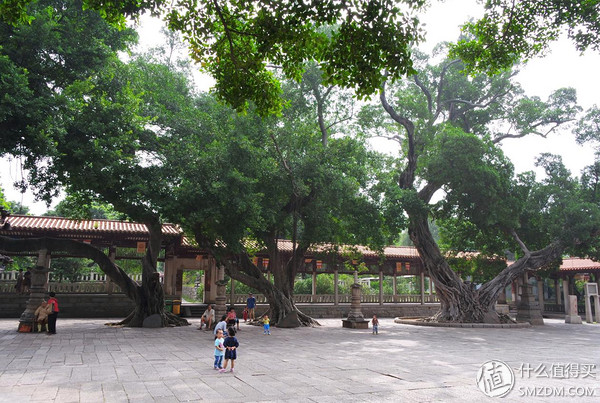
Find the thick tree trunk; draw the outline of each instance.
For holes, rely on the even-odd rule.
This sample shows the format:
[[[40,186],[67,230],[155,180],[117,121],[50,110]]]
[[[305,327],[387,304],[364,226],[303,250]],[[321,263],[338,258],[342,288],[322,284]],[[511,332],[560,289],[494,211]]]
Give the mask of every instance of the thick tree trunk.
[[[277,239],[273,236],[274,241],[268,244],[268,250],[272,264],[271,268],[274,278],[274,289],[276,292],[268,299],[273,316],[277,318],[276,322],[289,318],[286,322],[286,326],[290,327],[319,325],[317,321],[301,312],[296,306],[293,299],[295,278],[299,268],[304,261],[304,256],[309,246],[299,246],[294,241],[294,247],[292,251],[292,256],[286,261],[281,255],[278,248]],[[291,315],[297,313],[298,321],[291,321]]]
[[[432,236],[426,218],[412,219],[409,228],[409,234],[423,261],[424,265],[435,285],[437,294],[441,304],[441,308],[434,318],[441,322],[483,322],[487,310],[479,302],[475,291],[462,281],[458,274],[451,269]]]
[[[150,235],[145,255],[142,259],[142,286],[138,287],[135,300],[136,306],[133,312],[119,324],[132,327],[142,327],[145,319],[150,316],[158,314],[161,318],[161,323],[163,327],[171,325],[181,326],[190,324],[186,320],[166,311],[165,306],[164,291],[160,282],[160,276],[156,269],[158,256],[161,248],[162,236],[162,224],[157,220],[149,220],[146,223]]]
[[[526,271],[534,271],[560,258],[562,249],[561,244],[556,242],[541,250],[529,253],[506,268],[493,279],[485,284],[478,290],[463,282],[459,276],[451,269],[434,240],[429,229],[426,218],[412,218],[409,227],[409,234],[423,261],[426,269],[434,282],[441,305],[441,310],[431,319],[442,322],[491,323],[496,323],[508,319],[499,316],[495,310],[495,305],[502,290],[514,280]]]
[[[282,266],[278,264],[278,255],[270,256],[271,266],[274,276],[274,284],[267,280],[263,274],[252,262],[247,254],[237,254],[234,259],[218,259],[220,263],[225,265],[226,271],[232,278],[241,282],[257,290],[265,296],[269,304],[269,309],[268,314],[272,324],[276,325],[285,320],[285,327],[311,326],[320,325],[315,320],[301,312],[295,304],[293,300],[293,285],[294,277],[290,278],[290,271],[286,270],[287,266]],[[298,321],[292,320],[295,314],[298,316]]]

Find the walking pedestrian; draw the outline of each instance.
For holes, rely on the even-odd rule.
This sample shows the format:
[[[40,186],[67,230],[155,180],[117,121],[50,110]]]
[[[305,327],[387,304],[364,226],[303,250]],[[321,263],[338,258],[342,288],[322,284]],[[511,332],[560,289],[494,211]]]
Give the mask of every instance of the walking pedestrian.
[[[268,315],[265,314],[263,318],[263,324],[264,330],[263,334],[268,335],[270,335],[270,320],[268,316]]]
[[[55,297],[55,292],[49,292],[50,297],[47,304],[51,306],[50,311],[51,312],[48,316],[48,334],[51,335],[56,334],[56,323],[59,311],[59,307],[57,299]]]
[[[253,295],[254,294],[250,293],[248,298],[246,308],[247,306],[249,318],[251,321],[255,319],[255,314],[256,300]]]
[[[379,322],[377,317],[374,313],[371,323],[372,321],[373,334],[378,334],[378,330]]]
[[[30,292],[32,277],[31,269],[29,267],[24,274],[23,279],[22,288],[22,292],[26,294],[29,294]]]
[[[18,273],[15,286],[14,287],[17,293],[20,294],[23,292],[23,279],[24,281],[23,274],[23,269],[19,269],[18,272]]]

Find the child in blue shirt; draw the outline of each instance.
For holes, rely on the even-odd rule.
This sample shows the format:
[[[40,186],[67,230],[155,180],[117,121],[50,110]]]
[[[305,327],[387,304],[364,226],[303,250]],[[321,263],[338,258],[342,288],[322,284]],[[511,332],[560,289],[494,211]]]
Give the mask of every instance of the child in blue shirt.
[[[216,334],[215,343],[214,341],[215,346],[214,357],[215,357],[214,364],[214,369],[217,370],[222,369],[222,363],[225,349],[223,345],[224,341],[223,335],[223,331],[219,329]]]
[[[230,372],[234,372],[234,364],[237,357],[237,353],[236,353],[238,346],[239,348],[239,343],[235,336],[235,329],[231,327],[228,331],[228,337],[225,338],[223,345],[225,349],[225,362],[223,368],[219,372],[226,372],[227,366],[230,359],[231,361],[231,367]]]

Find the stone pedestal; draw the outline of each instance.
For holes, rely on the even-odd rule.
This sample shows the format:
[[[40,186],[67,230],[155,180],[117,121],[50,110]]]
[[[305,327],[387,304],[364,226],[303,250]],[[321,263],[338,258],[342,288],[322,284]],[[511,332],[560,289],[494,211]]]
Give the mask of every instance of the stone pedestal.
[[[568,306],[569,308],[565,316],[565,323],[576,324],[582,324],[582,318],[578,315],[577,304],[577,295],[569,295],[568,302]]]
[[[598,323],[600,323],[600,304],[599,299],[598,284],[594,283],[585,283],[584,287],[585,291],[585,305],[586,323],[594,323],[592,312],[592,299],[594,302],[594,306],[596,321]]]
[[[219,280],[216,285],[217,289],[216,302],[214,307],[215,313],[215,322],[218,322],[223,315],[226,315],[227,311],[226,300],[226,285]]]
[[[506,290],[506,286],[500,293],[497,302],[497,304],[502,305],[507,305]]]
[[[219,321],[221,317],[227,313],[226,296],[226,287],[227,283],[224,279],[225,271],[223,266],[217,266],[216,269],[216,282],[215,280],[216,292],[214,309],[215,311],[215,323]]]
[[[349,314],[347,319],[343,320],[343,327],[350,328],[368,328],[369,321],[364,319],[361,309],[361,286],[356,283],[351,286],[352,290],[351,306]]]
[[[43,300],[47,298],[46,293],[46,287],[48,270],[40,266],[36,266],[31,270],[32,274],[32,283],[30,288],[30,292],[25,311],[21,315],[19,321],[19,331],[23,331],[27,332],[29,328],[33,329],[34,320],[35,320],[34,314],[36,310],[41,304]]]
[[[519,322],[528,322],[532,325],[543,325],[544,323],[539,303],[535,301],[535,297],[532,291],[532,286],[527,282],[525,280],[521,286],[521,291],[520,300],[517,305],[517,313],[516,320]]]
[[[47,293],[48,276],[50,261],[50,257],[46,250],[41,250],[38,256],[37,266],[31,269],[31,281],[30,292],[25,311],[20,315],[18,331],[23,332],[32,331],[34,327],[35,313],[36,309],[40,306],[42,301],[47,298],[46,291]]]

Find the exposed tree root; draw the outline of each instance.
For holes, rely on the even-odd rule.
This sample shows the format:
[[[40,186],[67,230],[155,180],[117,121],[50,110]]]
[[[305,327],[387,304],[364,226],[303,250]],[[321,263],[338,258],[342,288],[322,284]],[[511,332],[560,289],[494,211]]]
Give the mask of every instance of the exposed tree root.
[[[454,320],[450,320],[447,316],[443,315],[441,310],[434,315],[430,317],[423,318],[423,321],[427,322],[446,323],[473,323],[502,324],[506,324],[517,323],[510,316],[492,311],[488,312],[485,316],[483,320],[479,321]]]
[[[165,312],[168,325],[173,326],[187,326],[191,325],[191,323],[185,319],[178,316],[170,312]]]
[[[164,312],[163,315],[162,322],[164,327],[187,326],[191,325],[191,323],[185,319],[178,316],[170,312]],[[110,322],[105,324],[106,326],[117,327],[142,327],[139,320],[133,320],[136,312],[134,309],[127,317],[122,320],[118,322]]]
[[[317,326],[321,326],[320,323],[311,317],[305,314],[300,311],[296,311],[298,312],[298,316],[302,326],[310,326],[312,327]]]

